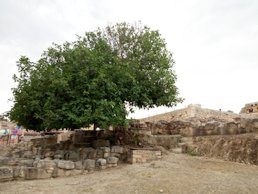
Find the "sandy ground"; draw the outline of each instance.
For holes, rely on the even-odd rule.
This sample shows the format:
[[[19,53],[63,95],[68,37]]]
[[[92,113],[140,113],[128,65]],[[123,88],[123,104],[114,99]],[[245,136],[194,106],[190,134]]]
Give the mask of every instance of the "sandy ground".
[[[172,193],[180,194],[201,193],[205,194],[210,193],[218,193],[233,194],[237,193],[245,194],[249,193],[258,194],[258,166],[255,166],[199,157],[195,157],[181,154],[176,154],[170,153],[161,160],[144,164],[124,165],[114,168],[96,172],[90,174],[64,178],[60,178],[44,180],[24,181],[19,181],[0,183],[0,193],[7,194],[71,194],[94,193],[117,194],[137,194]]]

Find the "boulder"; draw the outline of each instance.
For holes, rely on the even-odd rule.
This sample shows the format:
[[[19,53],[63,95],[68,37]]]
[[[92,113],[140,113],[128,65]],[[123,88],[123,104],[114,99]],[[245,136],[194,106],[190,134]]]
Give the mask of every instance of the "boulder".
[[[83,166],[82,161],[78,161],[74,163],[75,165],[75,169],[80,170],[84,169],[83,168]]]
[[[13,170],[13,176],[15,180],[24,180],[25,179],[24,168],[27,168],[23,166],[16,166],[18,167],[14,167]]]
[[[33,167],[34,160],[32,159],[23,159],[19,161],[18,165],[20,166]]]
[[[104,153],[102,149],[96,149],[96,158],[103,158],[104,157]]]
[[[71,161],[62,160],[58,160],[60,161],[57,161],[57,167],[63,169],[70,170],[75,168],[75,163]]]
[[[57,165],[55,161],[53,160],[35,160],[35,162],[33,164],[34,167],[47,169],[51,170],[55,169]]]
[[[26,167],[22,169],[24,172],[24,176],[25,180],[41,179],[45,179],[53,177],[52,176],[53,171],[52,170],[50,171],[40,168],[30,167]]]
[[[83,161],[83,166],[85,170],[92,171],[95,169],[95,164],[96,166],[95,161],[96,160],[91,159],[87,159]]]
[[[120,158],[114,157],[108,157],[106,161],[108,165],[109,164],[117,164],[119,159]]]
[[[109,153],[111,151],[110,148],[111,147],[102,147],[99,149],[102,149],[104,153]]]
[[[74,162],[79,160],[79,153],[75,151],[69,151],[69,160],[73,161]]]
[[[10,167],[0,167],[0,182],[8,181],[13,180],[13,169]]]
[[[103,158],[99,158],[98,160],[97,158],[96,165],[99,169],[105,169],[107,164],[107,160]]]

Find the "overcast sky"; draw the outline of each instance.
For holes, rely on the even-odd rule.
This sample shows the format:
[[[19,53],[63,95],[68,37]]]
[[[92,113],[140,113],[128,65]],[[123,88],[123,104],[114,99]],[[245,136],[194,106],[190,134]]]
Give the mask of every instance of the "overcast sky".
[[[119,22],[127,22],[132,23],[140,21],[154,30],[158,29],[167,42],[168,49],[172,52],[176,62],[174,69],[178,77],[177,83],[181,97],[185,98],[184,103],[172,109],[161,108],[147,111],[137,111],[132,117],[139,118],[184,107],[191,103],[200,104],[206,108],[228,110],[239,112],[244,103],[258,101],[258,92],[257,88],[258,78],[258,0],[252,0],[122,0],[7,0],[0,0],[0,113],[8,111],[13,104],[7,100],[13,97],[10,89],[14,86],[12,75],[17,71],[16,62],[21,55],[25,55],[35,61],[53,42],[61,44],[65,41],[72,41],[76,39],[76,35],[82,35],[87,31]]]

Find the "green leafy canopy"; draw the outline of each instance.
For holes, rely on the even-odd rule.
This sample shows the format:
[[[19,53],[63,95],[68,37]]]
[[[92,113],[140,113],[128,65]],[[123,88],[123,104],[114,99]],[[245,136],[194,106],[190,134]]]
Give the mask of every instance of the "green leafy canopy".
[[[36,62],[31,62],[28,57],[22,56],[17,63],[19,74],[14,76],[14,80],[18,83],[17,87],[13,89],[14,101],[14,105],[9,113],[10,118],[26,128],[39,131],[44,130],[65,128],[74,129],[89,126],[91,123],[104,128],[110,126],[122,126],[126,124],[127,106],[129,106],[132,111],[132,107],[147,108],[158,106],[173,106],[182,101],[178,96],[178,90],[175,84],[176,76],[173,70],[174,61],[171,53],[167,50],[165,41],[158,31],[153,31],[146,27],[139,24],[132,25],[125,23],[119,23],[119,24],[108,26],[104,29],[99,29],[95,31],[86,33],[73,42],[67,42],[62,45],[55,44],[42,54],[41,58]]]

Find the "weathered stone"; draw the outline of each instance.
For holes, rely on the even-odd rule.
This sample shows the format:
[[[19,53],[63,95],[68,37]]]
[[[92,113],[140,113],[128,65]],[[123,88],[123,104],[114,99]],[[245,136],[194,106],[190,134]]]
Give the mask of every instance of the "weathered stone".
[[[107,161],[107,164],[117,164],[119,159],[120,158],[112,157],[108,157],[106,161]]]
[[[95,165],[95,160],[90,159],[86,159],[85,161],[84,159],[83,165],[85,170],[91,171],[94,170],[96,163]]]
[[[104,153],[102,149],[97,149],[96,152],[96,158],[103,158],[104,157]]]
[[[10,167],[0,167],[0,182],[13,180],[13,169]]]
[[[9,166],[14,166],[18,165],[19,159],[15,158],[3,157],[5,158],[1,158],[0,161],[0,166],[6,166],[4,165]]]
[[[76,168],[75,167],[75,163],[71,161],[61,160],[60,159],[57,163],[58,168],[69,170]]]
[[[94,149],[92,149],[92,150],[88,152],[87,158],[91,159],[95,159],[97,156],[97,151]]]
[[[14,167],[13,170],[13,175],[14,179],[19,180],[21,180],[25,179],[24,168],[27,168],[23,166],[16,166],[18,167]]]
[[[97,160],[96,163],[97,165],[101,166],[105,166],[107,164],[107,160],[102,158],[101,158]]]
[[[121,153],[119,154],[123,153],[123,147],[117,146],[113,146],[111,150],[111,152],[116,153]]]
[[[107,160],[102,158],[98,159],[97,158],[96,165],[98,168],[99,169],[104,169],[108,166],[106,166],[107,164]]]
[[[141,163],[148,162],[153,160],[160,159],[161,157],[161,151],[159,150],[144,150],[140,149],[142,150],[131,150],[130,154],[128,158],[128,162],[131,163]]]
[[[76,163],[75,161],[75,169],[79,170],[83,169],[83,165],[81,161],[77,161]]]
[[[82,161],[87,159],[94,158],[96,157],[96,153],[95,149],[91,148],[93,147],[88,147],[86,148],[82,148],[80,151],[80,157],[79,157]]]
[[[24,171],[25,179],[27,180],[40,179],[44,179],[51,178],[52,176],[53,171],[49,172],[46,170],[42,168],[28,167],[26,167],[22,169]]]
[[[23,168],[22,171],[24,171],[24,177],[26,180],[30,180],[37,179],[38,177],[38,173],[39,169],[34,167],[26,167],[28,168]]]
[[[38,160],[40,161],[36,161],[33,163],[33,167],[34,166],[38,168],[41,168],[53,170],[55,168],[56,168],[57,165],[55,161],[51,160]]]
[[[102,147],[99,149],[102,149],[104,153],[109,153],[111,151],[110,148],[111,147]]]
[[[105,158],[110,157],[110,152],[106,152],[108,153],[104,153],[103,156]]]
[[[65,172],[66,170],[58,168],[56,168],[53,173],[52,176],[52,177],[56,178],[57,177],[64,177],[65,176]]]
[[[33,167],[34,160],[32,159],[26,159],[28,160],[24,159],[22,160],[20,160],[18,164],[20,166]]]
[[[79,160],[79,153],[75,151],[69,151],[69,160],[74,161],[74,162]]]

